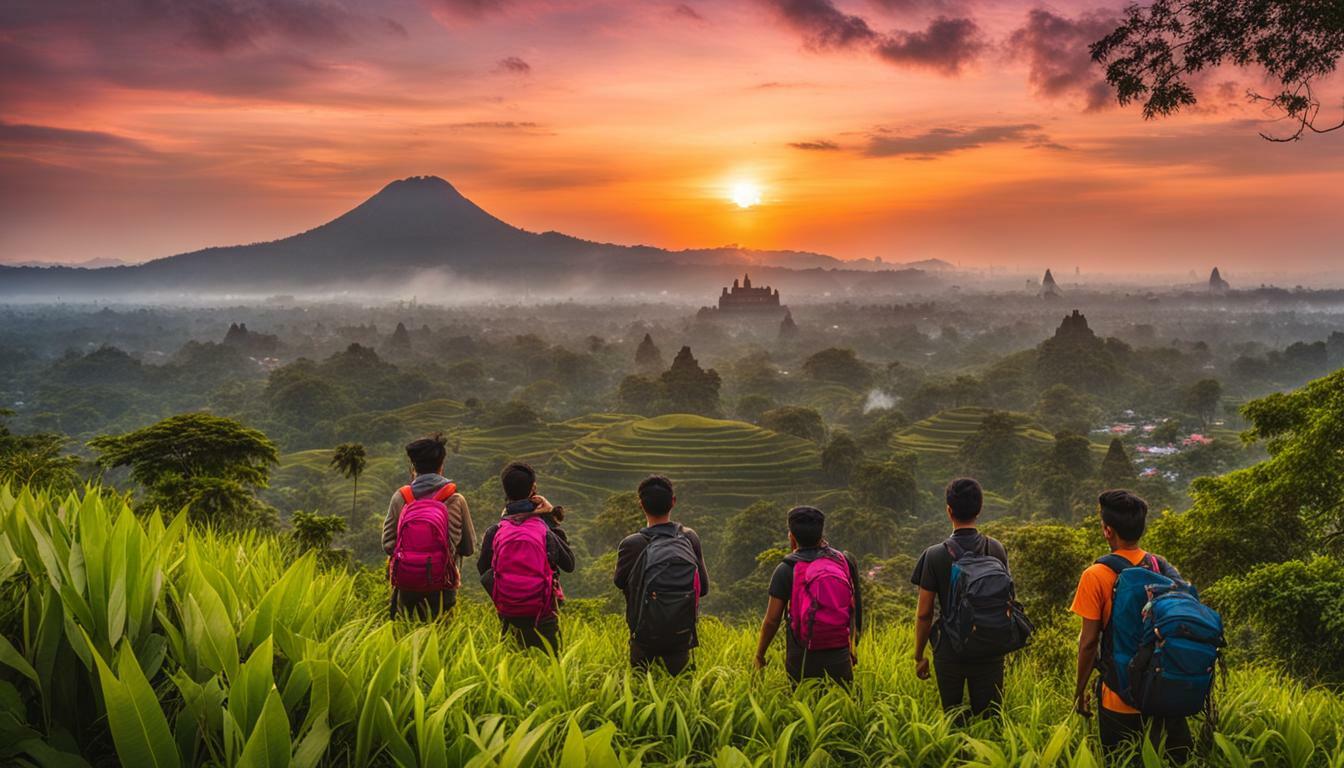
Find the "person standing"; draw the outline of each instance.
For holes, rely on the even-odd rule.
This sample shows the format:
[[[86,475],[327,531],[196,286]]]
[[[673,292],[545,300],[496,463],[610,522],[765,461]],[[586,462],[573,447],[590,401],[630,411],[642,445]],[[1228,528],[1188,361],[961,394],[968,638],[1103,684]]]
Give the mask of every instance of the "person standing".
[[[439,433],[410,442],[405,448],[410,464],[411,483],[399,489],[390,499],[383,526],[382,546],[389,559],[389,579],[392,584],[391,614],[394,619],[399,611],[431,619],[452,608],[456,602],[462,559],[474,553],[475,531],[466,499],[443,473],[447,454],[445,438]]]
[[[501,637],[511,637],[525,647],[543,648],[553,653],[558,652],[560,640],[557,610],[564,599],[558,576],[559,571],[574,572],[575,559],[561,524],[564,518],[564,508],[553,505],[537,492],[537,475],[530,465],[514,461],[501,472],[501,482],[507,502],[500,519],[486,530],[477,563],[482,585],[490,595],[501,622]]]
[[[692,649],[698,645],[697,625],[699,600],[709,592],[709,578],[698,533],[670,519],[676,499],[671,480],[654,474],[640,483],[637,492],[647,523],[645,528],[624,538],[618,546],[614,583],[625,595],[631,666],[642,670],[657,661],[675,676],[690,665]]]

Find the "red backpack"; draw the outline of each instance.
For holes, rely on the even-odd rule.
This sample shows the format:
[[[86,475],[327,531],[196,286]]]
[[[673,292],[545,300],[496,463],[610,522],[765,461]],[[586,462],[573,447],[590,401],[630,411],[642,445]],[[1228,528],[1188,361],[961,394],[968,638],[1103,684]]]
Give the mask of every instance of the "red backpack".
[[[555,594],[554,573],[547,552],[548,524],[539,517],[529,516],[520,520],[512,517],[503,518],[495,532],[492,559],[493,581],[491,596],[498,614],[506,618],[535,618],[538,622],[555,615]]]
[[[848,563],[844,555],[828,547],[816,559],[809,562],[794,557],[792,589],[789,610],[791,631],[806,650],[827,650],[849,647],[854,594]]]
[[[455,484],[449,483],[430,496],[416,499],[410,486],[401,487],[400,492],[406,502],[399,516],[395,548],[388,565],[389,580],[395,588],[415,592],[432,592],[458,588],[461,584],[454,548],[449,536],[449,523],[446,501],[457,492]]]

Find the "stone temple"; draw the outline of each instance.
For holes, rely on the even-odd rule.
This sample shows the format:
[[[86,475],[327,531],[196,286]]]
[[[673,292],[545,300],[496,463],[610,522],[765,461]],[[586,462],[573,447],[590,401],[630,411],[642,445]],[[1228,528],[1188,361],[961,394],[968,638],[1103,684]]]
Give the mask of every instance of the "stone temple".
[[[747,273],[741,283],[735,279],[731,288],[725,287],[718,300],[718,309],[725,313],[763,311],[778,312],[781,308],[780,296],[777,289],[772,290],[769,286],[762,288],[752,286],[750,277]]]

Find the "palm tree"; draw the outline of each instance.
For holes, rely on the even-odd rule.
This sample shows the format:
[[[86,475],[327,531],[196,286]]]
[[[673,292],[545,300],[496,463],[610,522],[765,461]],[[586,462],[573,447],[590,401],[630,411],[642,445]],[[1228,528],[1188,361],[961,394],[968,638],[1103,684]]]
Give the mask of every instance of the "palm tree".
[[[329,465],[338,473],[344,477],[354,481],[354,488],[352,492],[352,509],[349,521],[354,522],[357,505],[357,499],[358,479],[367,465],[366,451],[362,443],[342,443],[335,448]]]

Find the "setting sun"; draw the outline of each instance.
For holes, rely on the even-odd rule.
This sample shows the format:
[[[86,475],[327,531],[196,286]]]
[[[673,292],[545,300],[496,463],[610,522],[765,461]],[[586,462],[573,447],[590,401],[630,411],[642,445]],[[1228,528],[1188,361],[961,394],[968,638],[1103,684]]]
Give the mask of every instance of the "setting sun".
[[[740,208],[749,208],[761,203],[761,191],[759,186],[752,182],[747,181],[738,182],[732,187],[731,198]]]

